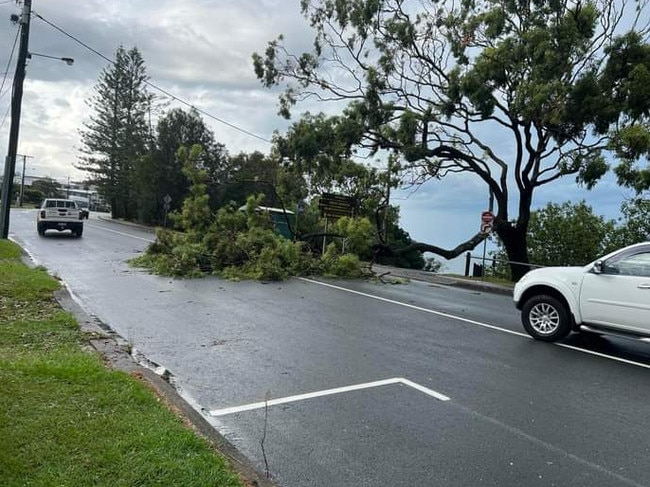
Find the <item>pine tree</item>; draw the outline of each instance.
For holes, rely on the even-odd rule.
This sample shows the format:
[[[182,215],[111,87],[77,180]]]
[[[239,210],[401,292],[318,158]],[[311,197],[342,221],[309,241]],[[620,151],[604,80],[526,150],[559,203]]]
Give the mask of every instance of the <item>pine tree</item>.
[[[94,113],[81,131],[82,147],[82,155],[76,167],[90,173],[92,179],[105,199],[110,202],[113,218],[133,219],[137,211],[132,185],[133,167],[136,160],[146,154],[151,145],[151,138],[147,115],[154,100],[153,95],[148,92],[146,84],[148,79],[143,58],[136,46],[127,51],[120,45],[116,52],[115,61],[103,70],[95,87],[95,94],[86,102]]]

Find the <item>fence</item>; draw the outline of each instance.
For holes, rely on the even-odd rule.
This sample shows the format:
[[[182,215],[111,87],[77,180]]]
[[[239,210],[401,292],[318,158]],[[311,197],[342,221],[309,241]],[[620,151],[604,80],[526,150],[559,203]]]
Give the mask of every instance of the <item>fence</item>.
[[[467,251],[465,258],[465,271],[464,275],[467,277],[480,277],[482,281],[486,277],[509,280],[511,280],[511,264],[520,265],[529,268],[540,268],[545,266],[521,262],[496,259],[485,256],[476,256]],[[472,262],[473,260],[478,262]]]

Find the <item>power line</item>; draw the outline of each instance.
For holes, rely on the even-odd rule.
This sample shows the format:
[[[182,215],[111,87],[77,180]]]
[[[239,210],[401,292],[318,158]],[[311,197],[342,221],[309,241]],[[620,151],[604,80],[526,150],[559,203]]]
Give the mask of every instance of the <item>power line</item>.
[[[2,82],[0,86],[0,99],[4,94],[2,91],[4,87],[9,71],[11,63],[15,50],[19,36],[20,31],[21,30],[17,29],[15,38],[11,50],[6,69],[5,70]]]
[[[155,84],[149,81],[143,81],[149,86],[176,101],[187,106],[208,117],[235,130],[262,141],[272,144],[271,140],[251,132],[223,119],[195,106],[181,98],[175,95]],[[114,65],[114,61],[58,26],[44,18],[40,14],[33,12],[36,17],[79,44],[96,55],[108,62]]]
[[[4,125],[5,122],[8,116],[11,106],[12,105],[9,105],[4,115],[1,123],[0,124],[0,131]]]

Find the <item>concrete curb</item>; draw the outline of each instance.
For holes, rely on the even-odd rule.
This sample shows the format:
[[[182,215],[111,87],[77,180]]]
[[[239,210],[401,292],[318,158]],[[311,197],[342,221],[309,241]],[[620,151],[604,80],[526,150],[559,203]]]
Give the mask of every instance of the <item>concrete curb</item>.
[[[374,264],[372,269],[380,275],[388,275],[394,277],[403,278],[445,286],[456,287],[482,292],[511,296],[513,292],[512,288],[507,286],[492,283],[452,277],[418,270],[398,268]]]
[[[157,227],[153,227],[123,220],[119,219],[114,219],[109,216],[111,214],[97,213],[92,214],[99,220],[106,222],[132,227],[150,233],[155,234],[156,228]]]
[[[278,484],[267,478],[255,468],[253,464],[230,443],[198,412],[182,397],[170,382],[171,375],[168,370],[155,371],[140,364],[127,352],[128,342],[108,327],[104,325],[96,318],[89,315],[74,299],[68,289],[64,288],[54,293],[55,298],[63,309],[73,314],[80,326],[81,330],[89,335],[89,344],[102,358],[109,368],[122,371],[145,382],[152,391],[165,402],[170,409],[180,415],[196,434],[208,440],[218,452],[224,456],[230,465],[239,475],[246,486],[253,487],[278,487]]]

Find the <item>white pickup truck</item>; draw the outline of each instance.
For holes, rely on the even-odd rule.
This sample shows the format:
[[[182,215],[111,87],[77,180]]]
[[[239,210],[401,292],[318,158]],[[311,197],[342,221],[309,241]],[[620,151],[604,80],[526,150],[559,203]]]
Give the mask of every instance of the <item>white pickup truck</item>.
[[[57,199],[49,198],[44,200],[37,214],[37,230],[39,235],[44,236],[46,231],[50,229],[61,231],[69,229],[74,237],[81,237],[83,233],[83,214],[75,201],[66,199]]]
[[[611,253],[583,267],[548,267],[531,271],[515,284],[514,301],[521,314],[524,328],[535,340],[554,341],[564,338],[572,331],[584,331],[625,336],[650,342],[650,241],[626,247]]]

